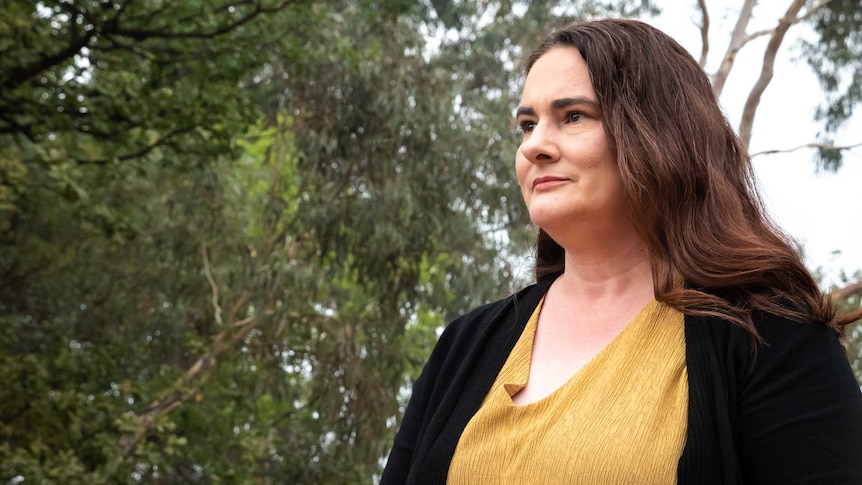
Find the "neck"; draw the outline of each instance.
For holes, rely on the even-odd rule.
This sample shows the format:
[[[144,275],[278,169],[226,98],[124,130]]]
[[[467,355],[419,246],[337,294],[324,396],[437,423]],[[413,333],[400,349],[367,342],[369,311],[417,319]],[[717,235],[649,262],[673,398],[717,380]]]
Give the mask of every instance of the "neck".
[[[606,234],[596,234],[591,238],[587,238],[583,232],[577,238],[563,239],[555,239],[565,250],[565,269],[558,282],[572,296],[580,296],[590,300],[613,298],[623,295],[652,299],[654,293],[651,264],[647,248],[632,226],[620,228]]]

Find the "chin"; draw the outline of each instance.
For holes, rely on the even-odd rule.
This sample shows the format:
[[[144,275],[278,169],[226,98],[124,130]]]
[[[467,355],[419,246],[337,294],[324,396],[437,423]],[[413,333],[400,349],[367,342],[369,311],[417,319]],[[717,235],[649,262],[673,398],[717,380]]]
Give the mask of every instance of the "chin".
[[[531,220],[534,225],[539,227],[553,237],[553,233],[560,229],[571,225],[572,219],[572,215],[548,214],[531,214]]]

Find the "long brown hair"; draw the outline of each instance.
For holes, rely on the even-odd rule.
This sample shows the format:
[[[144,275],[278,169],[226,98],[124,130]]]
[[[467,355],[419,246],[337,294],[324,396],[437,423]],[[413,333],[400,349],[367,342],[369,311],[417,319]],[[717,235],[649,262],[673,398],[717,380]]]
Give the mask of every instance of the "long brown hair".
[[[631,219],[650,251],[656,298],[690,315],[719,316],[742,326],[757,340],[761,340],[752,320],[753,312],[764,312],[803,322],[822,322],[841,327],[862,316],[862,311],[838,316],[803,263],[795,243],[768,219],[758,193],[749,155],[722,112],[705,72],[685,49],[667,35],[645,23],[632,20],[608,19],[572,24],[549,35],[527,60],[526,71],[543,55],[556,46],[577,47],[588,67],[609,143],[614,148],[627,195]],[[536,279],[564,270],[564,250],[540,228],[537,244]],[[684,289],[673,283],[680,276],[685,280]]]

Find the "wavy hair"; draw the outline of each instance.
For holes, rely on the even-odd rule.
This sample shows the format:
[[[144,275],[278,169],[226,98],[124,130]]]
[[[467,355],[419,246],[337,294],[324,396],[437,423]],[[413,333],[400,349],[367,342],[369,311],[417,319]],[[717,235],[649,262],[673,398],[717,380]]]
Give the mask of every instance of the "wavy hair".
[[[572,24],[549,35],[527,60],[527,74],[538,59],[555,46],[577,47],[588,67],[608,141],[613,148],[625,188],[630,216],[650,253],[656,299],[691,315],[717,316],[743,326],[757,342],[761,340],[752,319],[754,312],[764,312],[803,322],[824,322],[840,328],[862,316],[862,310],[839,316],[802,261],[797,245],[768,218],[757,189],[750,157],[721,110],[707,75],[690,54],[671,37],[643,22],[633,20],[607,19]],[[540,228],[536,248],[536,279],[564,270],[564,249]],[[674,281],[681,276],[685,284],[681,289]]]

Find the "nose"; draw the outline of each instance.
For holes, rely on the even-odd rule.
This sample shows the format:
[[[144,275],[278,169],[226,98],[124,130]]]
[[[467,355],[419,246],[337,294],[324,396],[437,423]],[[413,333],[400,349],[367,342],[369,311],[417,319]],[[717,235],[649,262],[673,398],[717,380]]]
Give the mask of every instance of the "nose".
[[[554,128],[551,124],[540,121],[533,128],[524,138],[520,146],[520,150],[524,157],[530,162],[534,164],[550,163],[559,159],[559,148],[557,139]]]

